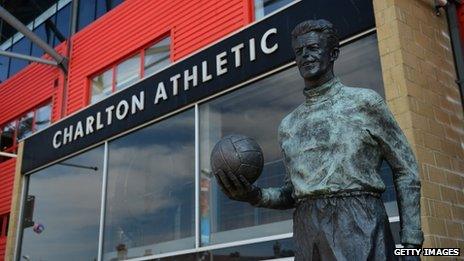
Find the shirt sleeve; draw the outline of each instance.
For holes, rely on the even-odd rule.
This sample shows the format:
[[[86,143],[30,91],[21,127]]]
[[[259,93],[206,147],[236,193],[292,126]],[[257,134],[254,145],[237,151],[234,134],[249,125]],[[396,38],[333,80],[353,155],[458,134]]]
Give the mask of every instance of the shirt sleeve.
[[[287,159],[284,151],[282,149],[282,154],[286,172],[283,186],[279,187],[265,188],[261,190],[261,195],[258,201],[251,204],[255,206],[276,209],[287,209],[294,208],[296,203],[294,196],[294,188],[290,178],[290,173],[288,168]],[[279,143],[281,142],[283,130],[282,124],[280,124],[278,133]]]
[[[259,201],[252,204],[257,207],[262,207],[276,209],[289,209],[295,207],[295,201],[293,195],[293,187],[287,175],[284,182],[284,184],[282,187],[268,188],[261,189],[261,196]]]
[[[383,99],[377,95],[371,106],[372,110],[368,110],[370,117],[368,117],[370,121],[368,130],[371,135],[378,143],[384,158],[386,159],[392,168],[394,184],[396,189],[397,199],[399,209],[401,230],[400,235],[402,244],[422,245],[423,241],[423,232],[421,231],[420,210],[420,181],[418,171],[418,165],[414,155],[406,138]]]

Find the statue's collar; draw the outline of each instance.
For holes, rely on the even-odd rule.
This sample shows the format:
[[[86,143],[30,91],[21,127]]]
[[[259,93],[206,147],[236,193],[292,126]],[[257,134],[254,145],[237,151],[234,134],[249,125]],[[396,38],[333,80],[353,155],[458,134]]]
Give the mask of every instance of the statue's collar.
[[[307,103],[315,103],[324,101],[330,98],[334,95],[339,91],[341,87],[341,83],[338,77],[335,77],[330,80],[322,85],[315,88],[309,89],[304,88],[303,92],[306,98]]]

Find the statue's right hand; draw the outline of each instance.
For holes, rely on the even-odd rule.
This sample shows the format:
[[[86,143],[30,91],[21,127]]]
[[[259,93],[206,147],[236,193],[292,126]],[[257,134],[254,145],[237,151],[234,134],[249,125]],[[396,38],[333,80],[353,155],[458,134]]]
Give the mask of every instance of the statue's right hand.
[[[219,186],[223,192],[226,196],[233,200],[242,201],[252,203],[259,201],[261,196],[261,189],[251,184],[243,175],[237,174],[237,175],[230,172],[226,172],[220,169],[215,173],[215,175]]]

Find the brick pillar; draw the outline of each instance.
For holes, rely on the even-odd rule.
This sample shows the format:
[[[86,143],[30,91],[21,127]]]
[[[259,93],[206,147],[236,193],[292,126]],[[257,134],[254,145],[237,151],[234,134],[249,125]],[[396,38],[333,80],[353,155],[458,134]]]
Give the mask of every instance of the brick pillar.
[[[447,22],[444,14],[438,18],[433,12],[433,0],[374,0],[374,6],[380,55],[387,102],[412,146],[420,165],[420,175],[422,182],[422,192],[421,205],[422,225],[425,236],[424,247],[460,247],[464,250],[464,148],[464,127],[463,112],[456,76]]]

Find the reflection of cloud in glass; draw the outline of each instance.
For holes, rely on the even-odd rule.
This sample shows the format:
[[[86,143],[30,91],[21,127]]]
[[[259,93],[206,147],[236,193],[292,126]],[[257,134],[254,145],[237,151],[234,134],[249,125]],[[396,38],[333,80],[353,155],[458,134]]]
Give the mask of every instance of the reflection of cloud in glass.
[[[193,159],[194,144],[183,144],[183,146],[174,148],[170,146],[156,145],[139,149],[129,147],[127,148],[118,148],[111,151],[109,170],[109,175],[108,198],[118,197],[116,194],[130,194],[132,189],[138,188],[136,193],[141,195],[148,196],[153,199],[149,210],[141,204],[137,202],[131,202],[131,206],[126,206],[122,209],[117,210],[126,212],[125,209],[130,208],[131,212],[130,214],[135,216],[149,212],[153,212],[157,209],[170,204],[177,199],[168,194],[178,188],[189,184],[194,181],[194,170]],[[126,218],[128,213],[114,212],[113,214],[121,218]],[[113,202],[115,205],[120,204],[117,202]]]
[[[108,184],[105,241],[105,253],[113,252],[118,244],[124,244],[130,249],[140,246],[145,246],[192,236],[194,232],[194,184],[195,176],[194,161],[195,157],[194,150],[194,113],[192,109],[184,112],[111,142],[109,149]]]
[[[98,167],[97,171],[76,167],[64,166],[59,163],[31,175],[28,195],[35,195],[34,221],[45,225],[45,230],[40,234],[33,233],[32,228],[25,228],[22,247],[22,255],[27,255],[33,260],[92,260],[97,254],[100,203],[103,154],[103,148],[99,147],[63,162],[88,167]],[[61,251],[49,251],[52,249],[58,249]]]

